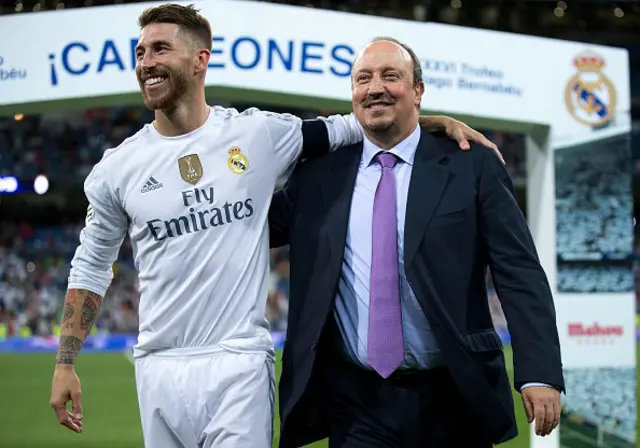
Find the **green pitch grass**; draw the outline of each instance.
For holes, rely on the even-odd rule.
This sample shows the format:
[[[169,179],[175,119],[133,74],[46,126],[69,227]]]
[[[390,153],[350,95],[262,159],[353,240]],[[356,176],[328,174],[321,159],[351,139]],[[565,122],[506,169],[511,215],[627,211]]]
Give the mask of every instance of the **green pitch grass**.
[[[58,424],[49,405],[51,379],[54,363],[54,355],[32,354],[16,355],[0,354],[0,448],[143,448],[135,387],[133,366],[125,354],[85,354],[80,356],[77,368],[83,386],[84,432],[80,434],[72,433]],[[519,395],[514,393],[520,436],[512,441],[500,446],[507,448],[529,448],[529,432]],[[507,365],[511,366],[511,351],[506,350]],[[315,448],[328,447],[324,441],[311,446]],[[278,434],[277,430],[274,446],[277,446]],[[280,363],[278,359],[277,369],[279,374]]]

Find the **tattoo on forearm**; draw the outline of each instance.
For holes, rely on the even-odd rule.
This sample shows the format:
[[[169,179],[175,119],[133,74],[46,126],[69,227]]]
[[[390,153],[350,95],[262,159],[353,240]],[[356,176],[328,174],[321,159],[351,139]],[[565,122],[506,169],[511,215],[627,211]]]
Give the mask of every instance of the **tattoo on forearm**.
[[[64,304],[62,324],[62,334],[59,341],[59,348],[56,360],[56,364],[74,364],[77,356],[91,328],[97,319],[102,299],[101,295],[85,290],[73,289],[68,291]],[[79,307],[81,312],[77,313]]]
[[[64,306],[63,315],[63,323],[67,323],[73,316],[75,310],[73,305],[67,302],[66,302]]]
[[[59,342],[59,348],[58,353],[56,359],[56,364],[73,364],[84,342],[80,338],[73,336],[61,336]]]
[[[99,301],[94,302],[93,298],[87,297],[84,302],[82,306],[82,313],[80,326],[83,331],[87,334],[89,332],[97,317],[98,311]]]

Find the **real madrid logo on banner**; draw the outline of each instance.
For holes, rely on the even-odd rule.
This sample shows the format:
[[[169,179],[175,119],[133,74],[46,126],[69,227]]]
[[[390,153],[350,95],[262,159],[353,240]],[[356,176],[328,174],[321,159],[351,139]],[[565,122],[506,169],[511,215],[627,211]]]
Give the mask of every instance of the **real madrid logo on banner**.
[[[187,155],[180,158],[178,160],[179,169],[182,179],[189,183],[194,185],[202,178],[203,174],[203,168],[200,160],[197,154],[190,154],[192,155]]]
[[[615,88],[610,79],[602,72],[605,62],[603,58],[596,53],[588,51],[578,55],[574,60],[574,65],[578,71],[569,81],[565,90],[565,102],[570,113],[577,121],[593,127],[602,126],[611,120],[614,114],[617,100]]]
[[[249,162],[246,156],[242,154],[240,149],[237,147],[231,147],[228,152],[229,156],[228,159],[228,166],[231,171],[237,174],[241,174],[247,171],[249,167]]]

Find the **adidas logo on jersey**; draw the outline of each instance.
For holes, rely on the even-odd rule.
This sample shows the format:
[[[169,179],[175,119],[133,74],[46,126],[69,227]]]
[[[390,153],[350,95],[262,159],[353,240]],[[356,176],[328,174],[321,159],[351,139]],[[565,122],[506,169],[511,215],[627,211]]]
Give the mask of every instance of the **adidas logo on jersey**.
[[[152,175],[147,181],[141,190],[141,193],[145,193],[162,188],[163,184],[158,182],[157,179],[156,181]]]

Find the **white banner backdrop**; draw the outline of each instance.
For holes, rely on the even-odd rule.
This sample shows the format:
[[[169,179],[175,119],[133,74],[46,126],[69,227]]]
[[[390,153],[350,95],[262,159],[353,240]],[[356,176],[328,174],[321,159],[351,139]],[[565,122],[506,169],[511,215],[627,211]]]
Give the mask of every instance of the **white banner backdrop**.
[[[218,0],[194,2],[211,23],[214,31],[213,48],[207,84],[345,100],[350,100],[349,74],[352,60],[361,47],[378,35],[394,36],[412,46],[422,61],[427,90],[422,108],[511,121],[552,125],[559,138],[592,133],[590,124],[617,115],[616,126],[629,126],[624,120],[630,107],[627,51],[620,49],[429,23],[423,23],[247,1]],[[134,73],[138,14],[153,4],[141,3],[4,16],[0,17],[0,105],[40,102],[50,100],[99,96],[136,92],[138,88]],[[591,109],[604,105],[605,109],[595,114],[577,104],[577,94],[596,100]],[[598,95],[590,95],[585,83],[599,87]]]

